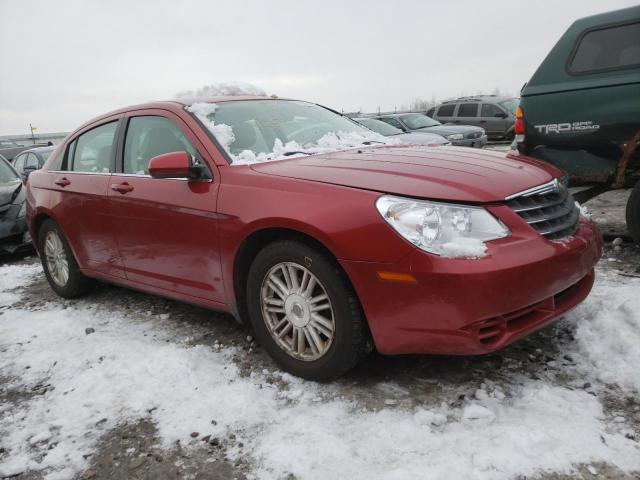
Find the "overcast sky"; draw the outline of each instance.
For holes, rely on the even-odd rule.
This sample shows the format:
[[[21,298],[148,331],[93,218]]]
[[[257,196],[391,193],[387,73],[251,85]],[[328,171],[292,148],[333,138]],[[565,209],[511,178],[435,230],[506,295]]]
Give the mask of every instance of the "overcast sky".
[[[627,0],[531,1],[379,1],[288,0],[276,1],[166,1],[162,0],[64,1],[0,0],[0,62],[0,134],[28,134],[30,122],[41,132],[69,131],[96,115],[129,104],[173,97],[176,93],[216,82],[244,81],[253,83],[270,93],[314,101],[341,110],[391,110],[419,98],[441,98],[496,90],[516,95],[563,32],[576,18],[636,4]]]

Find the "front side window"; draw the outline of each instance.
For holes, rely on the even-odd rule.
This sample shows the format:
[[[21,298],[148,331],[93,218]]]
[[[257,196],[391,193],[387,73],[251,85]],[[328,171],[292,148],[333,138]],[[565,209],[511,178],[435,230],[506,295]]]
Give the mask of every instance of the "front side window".
[[[408,114],[401,117],[402,120],[411,130],[440,125],[440,123],[422,114]]]
[[[490,117],[497,117],[504,113],[500,108],[493,104],[482,104],[481,113],[481,117],[485,117],[483,118]]]
[[[439,106],[437,115],[440,117],[448,117],[453,116],[453,113],[455,108],[455,104],[449,104],[447,105]]]
[[[70,170],[77,172],[108,173],[113,171],[113,161],[114,141],[116,134],[118,122],[113,122],[97,127],[81,135],[74,141],[70,147],[68,155],[68,165],[70,165]]]
[[[142,116],[131,118],[128,124],[125,143],[123,173],[143,175],[148,174],[149,161],[156,156],[167,153],[185,151],[195,156],[197,152],[179,127],[167,118],[158,116]]]
[[[460,117],[477,117],[479,104],[475,103],[464,103],[459,105],[457,116]]]
[[[608,69],[622,68],[634,66],[640,66],[640,22],[631,24],[622,25],[590,31],[582,37],[573,57],[569,68],[571,73],[583,73]]]
[[[31,167],[35,169],[39,169],[39,164],[37,156],[33,153],[29,153],[26,160],[25,167]]]

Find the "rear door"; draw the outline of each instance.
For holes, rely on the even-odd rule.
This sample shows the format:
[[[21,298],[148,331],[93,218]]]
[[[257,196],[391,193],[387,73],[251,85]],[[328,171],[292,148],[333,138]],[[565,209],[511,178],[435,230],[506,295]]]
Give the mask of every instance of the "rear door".
[[[464,125],[481,126],[480,122],[479,113],[479,103],[459,103],[454,123]]]
[[[204,148],[185,122],[172,112],[154,109],[137,112],[129,116],[122,140],[122,148],[118,164],[119,172],[112,177],[108,192],[113,223],[115,228],[119,250],[125,266],[127,278],[141,284],[218,302],[225,302],[216,230],[217,224],[216,204],[219,181],[213,169],[213,181],[188,181],[184,179],[154,179],[148,173],[148,165],[151,158],[164,153],[185,151],[208,164],[211,170],[213,164]]]
[[[116,118],[88,128],[67,144],[62,164],[59,170],[51,171],[52,181],[51,207],[56,220],[62,229],[73,249],[81,268],[90,269],[103,274],[124,278],[124,271],[118,252],[110,219],[107,192],[113,170],[115,166],[115,147],[120,121]]]
[[[488,135],[495,136],[501,136],[505,134],[507,129],[507,114],[500,108],[497,105],[488,103],[483,103],[481,107],[480,124],[485,130]]]

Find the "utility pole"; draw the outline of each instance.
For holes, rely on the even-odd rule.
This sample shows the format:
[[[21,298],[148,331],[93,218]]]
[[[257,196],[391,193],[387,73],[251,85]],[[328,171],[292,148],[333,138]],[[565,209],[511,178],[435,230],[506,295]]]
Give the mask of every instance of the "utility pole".
[[[31,133],[31,137],[33,144],[37,143],[35,141],[34,131],[38,129],[31,124],[29,125],[30,127]]]

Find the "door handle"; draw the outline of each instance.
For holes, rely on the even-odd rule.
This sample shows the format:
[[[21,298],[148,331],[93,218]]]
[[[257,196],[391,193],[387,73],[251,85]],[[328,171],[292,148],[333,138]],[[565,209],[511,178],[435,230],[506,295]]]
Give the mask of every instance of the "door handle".
[[[480,123],[482,123],[483,124],[488,122],[485,120],[480,120],[479,124]]]
[[[118,192],[122,194],[128,193],[134,190],[134,187],[126,182],[119,184],[113,184],[111,185],[111,189]]]
[[[62,187],[66,187],[66,186],[70,185],[71,182],[65,176],[64,178],[57,180],[53,183]]]

